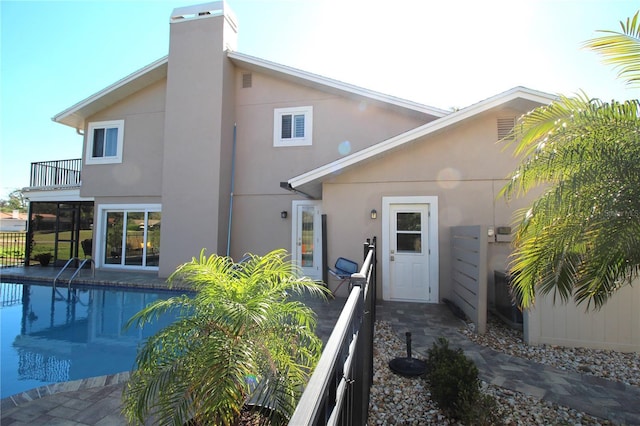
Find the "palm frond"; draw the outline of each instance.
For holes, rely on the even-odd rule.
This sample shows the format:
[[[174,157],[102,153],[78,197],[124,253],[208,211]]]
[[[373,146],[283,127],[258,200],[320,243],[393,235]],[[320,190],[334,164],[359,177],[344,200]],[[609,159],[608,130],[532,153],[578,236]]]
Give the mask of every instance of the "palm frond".
[[[601,55],[605,64],[613,65],[618,71],[618,77],[623,79],[628,84],[636,87],[640,85],[640,26],[639,11],[632,17],[620,22],[621,31],[599,31],[606,35],[589,40],[584,43],[585,47],[590,49]]]
[[[564,303],[572,297],[578,303],[586,303],[588,308],[600,308],[620,284],[628,282],[629,272],[640,265],[633,239],[626,236],[636,233],[640,217],[640,175],[637,164],[640,153],[639,101],[607,102],[588,98],[584,93],[574,98],[562,97],[547,107],[541,107],[522,117],[513,132],[516,137],[516,150],[523,158],[500,193],[506,199],[521,196],[539,185],[546,189],[529,208],[516,213],[516,231],[510,269],[514,276],[514,292],[524,308],[534,304],[537,291],[543,294],[552,293]],[[616,220],[620,215],[625,220]]]
[[[264,256],[250,255],[246,261],[236,264],[229,258],[215,255],[207,256],[203,250],[199,257],[178,267],[169,282],[182,281],[197,290],[195,296],[154,303],[138,313],[129,321],[129,325],[147,323],[166,310],[180,309],[180,319],[148,339],[138,353],[137,364],[123,398],[128,419],[141,421],[152,418],[159,423],[184,422],[192,417],[202,423],[227,425],[233,423],[252,391],[260,390],[260,397],[276,408],[282,419],[287,419],[292,413],[303,386],[320,356],[322,344],[314,332],[316,324],[314,312],[300,301],[291,299],[291,295],[308,293],[325,297],[327,290],[321,284],[300,277],[299,272],[284,250],[277,250]]]

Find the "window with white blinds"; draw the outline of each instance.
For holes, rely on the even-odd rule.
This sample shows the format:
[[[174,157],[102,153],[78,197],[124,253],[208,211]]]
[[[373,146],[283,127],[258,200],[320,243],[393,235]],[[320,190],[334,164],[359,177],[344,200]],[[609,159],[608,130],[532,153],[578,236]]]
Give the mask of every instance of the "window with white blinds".
[[[312,106],[305,107],[281,108],[274,110],[274,147],[299,146],[305,146],[312,145]]]

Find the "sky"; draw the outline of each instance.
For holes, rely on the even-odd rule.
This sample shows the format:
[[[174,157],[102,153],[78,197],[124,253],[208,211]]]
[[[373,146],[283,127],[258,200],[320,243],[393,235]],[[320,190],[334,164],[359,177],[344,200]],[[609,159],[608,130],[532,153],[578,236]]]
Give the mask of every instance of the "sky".
[[[640,2],[625,0],[368,0],[227,0],[239,23],[237,51],[441,109],[463,108],[519,85],[553,94],[572,95],[580,91],[605,100],[638,98],[638,90],[626,87],[611,67],[604,65],[596,54],[581,47],[583,42],[598,35],[597,30],[619,30],[619,23],[640,9]],[[81,158],[83,141],[75,129],[53,122],[51,117],[167,54],[169,39],[169,18],[174,8],[207,2],[200,0],[74,1],[0,1],[0,199],[12,191],[29,185],[30,162]]]

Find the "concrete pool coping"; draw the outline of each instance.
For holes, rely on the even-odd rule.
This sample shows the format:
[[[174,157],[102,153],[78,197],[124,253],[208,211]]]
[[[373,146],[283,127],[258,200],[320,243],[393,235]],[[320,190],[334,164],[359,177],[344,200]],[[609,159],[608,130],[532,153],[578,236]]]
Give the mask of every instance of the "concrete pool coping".
[[[137,289],[175,291],[191,291],[190,286],[179,283],[170,286],[165,279],[157,277],[156,272],[122,271],[112,271],[96,270],[93,277],[89,269],[81,272],[73,281],[73,285],[85,285],[95,287],[106,286],[127,289]],[[45,385],[0,399],[0,406],[2,411],[41,398],[59,393],[123,384],[128,380],[130,371],[119,373]],[[0,269],[0,282],[7,283],[39,283],[52,284],[61,268],[53,267],[32,266],[30,267],[14,267]],[[335,303],[324,302],[320,300],[311,302],[310,306],[318,313],[318,304],[323,304],[321,312],[325,314],[335,311],[335,315],[329,315],[334,321],[318,321],[316,332],[325,344],[333,328],[346,299],[332,299]],[[68,284],[68,275],[58,281],[58,286],[66,288]],[[329,312],[325,309],[330,306]]]

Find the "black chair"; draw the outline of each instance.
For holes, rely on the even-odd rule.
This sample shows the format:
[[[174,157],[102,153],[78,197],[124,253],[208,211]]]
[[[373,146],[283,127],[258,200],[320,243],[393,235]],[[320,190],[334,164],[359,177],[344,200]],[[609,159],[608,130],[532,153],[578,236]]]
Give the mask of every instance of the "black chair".
[[[84,253],[85,257],[91,257],[92,255],[92,239],[86,239],[82,241],[81,242],[81,246]]]

